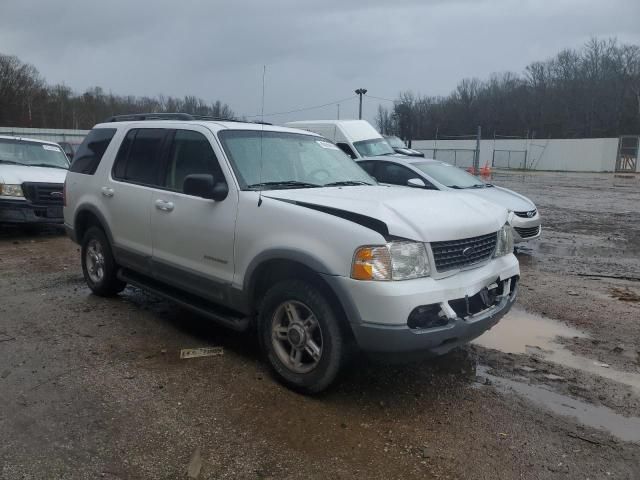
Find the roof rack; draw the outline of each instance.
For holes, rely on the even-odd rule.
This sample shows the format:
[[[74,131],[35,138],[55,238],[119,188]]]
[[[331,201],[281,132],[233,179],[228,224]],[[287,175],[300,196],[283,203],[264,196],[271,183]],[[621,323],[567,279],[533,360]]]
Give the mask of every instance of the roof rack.
[[[195,115],[184,113],[141,113],[137,114],[114,115],[108,118],[104,121],[106,123],[111,122],[134,121],[157,120],[178,120],[189,121],[198,120],[221,121],[239,122],[240,120],[235,119],[200,115]]]

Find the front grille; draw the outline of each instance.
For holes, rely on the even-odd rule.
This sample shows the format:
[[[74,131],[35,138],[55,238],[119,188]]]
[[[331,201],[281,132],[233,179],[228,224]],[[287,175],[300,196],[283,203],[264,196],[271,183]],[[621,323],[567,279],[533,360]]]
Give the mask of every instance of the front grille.
[[[494,252],[496,247],[497,237],[497,232],[485,235],[459,240],[436,242],[431,242],[431,247],[435,261],[436,269],[440,272],[466,267],[490,259]]]
[[[525,228],[521,227],[514,227],[514,228],[519,235],[523,238],[527,238],[537,236],[540,230],[540,226],[536,226],[534,227]]]
[[[63,206],[63,199],[62,195],[63,189],[63,184],[24,182],[22,186],[25,198],[35,205],[59,206]]]
[[[523,211],[517,212],[519,211],[514,212],[516,216],[523,218],[531,218],[535,216],[537,212],[537,211],[535,208],[534,210],[528,211]]]

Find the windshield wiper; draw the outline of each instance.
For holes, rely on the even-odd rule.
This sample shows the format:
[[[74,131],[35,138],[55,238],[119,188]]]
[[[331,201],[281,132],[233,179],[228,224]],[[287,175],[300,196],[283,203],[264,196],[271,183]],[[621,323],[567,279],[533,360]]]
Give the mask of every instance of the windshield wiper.
[[[6,160],[0,159],[0,163],[10,164],[19,165],[25,165],[21,163],[9,160]]]
[[[248,188],[253,189],[257,189],[265,187],[270,187],[293,188],[316,188],[322,186],[317,184],[292,180],[286,181],[274,181],[257,183],[249,185],[248,184]]]
[[[350,186],[367,185],[371,185],[373,184],[367,182],[361,181],[352,181],[348,180],[346,181],[339,181],[328,183],[323,185],[324,187],[341,186]]]
[[[44,167],[52,168],[56,168],[68,170],[68,167],[66,167],[55,165],[43,163],[39,163],[41,164],[29,164],[29,166]]]
[[[449,188],[458,189],[462,189],[465,187],[463,187],[456,185],[448,185]]]

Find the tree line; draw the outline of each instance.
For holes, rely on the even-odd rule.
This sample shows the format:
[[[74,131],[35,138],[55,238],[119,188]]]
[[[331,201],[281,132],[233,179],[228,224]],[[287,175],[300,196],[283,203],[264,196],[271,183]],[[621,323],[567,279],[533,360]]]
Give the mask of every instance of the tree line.
[[[34,66],[23,62],[15,56],[0,54],[0,126],[47,128],[89,129],[95,124],[113,115],[133,113],[160,112],[181,112],[230,119],[235,118],[235,114],[228,105],[219,101],[209,102],[194,96],[186,96],[182,98],[160,95],[152,97],[144,96],[124,96],[107,93],[100,87],[93,87],[82,93],[76,93],[64,85],[48,85]]]
[[[405,139],[431,139],[457,135],[475,134],[479,125],[482,129],[484,139],[496,135],[536,138],[573,138],[614,137],[625,134],[640,134],[640,46],[622,43],[614,39],[601,40],[593,38],[580,49],[565,49],[551,59],[532,63],[520,74],[510,72],[492,75],[485,81],[474,78],[462,80],[451,94],[445,97],[417,95],[411,92],[402,92],[391,108],[379,107],[376,118],[377,127],[381,132],[398,135]]]

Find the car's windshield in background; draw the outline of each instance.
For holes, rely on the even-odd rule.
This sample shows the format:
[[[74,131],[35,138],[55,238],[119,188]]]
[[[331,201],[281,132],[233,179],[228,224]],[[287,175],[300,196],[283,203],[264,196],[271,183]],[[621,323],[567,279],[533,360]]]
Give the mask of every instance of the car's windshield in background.
[[[391,137],[386,137],[387,142],[394,148],[407,148],[403,141],[399,138],[395,136],[389,136]]]
[[[388,155],[395,154],[395,152],[388,142],[382,138],[377,139],[365,140],[364,141],[354,142],[354,146],[362,157],[376,156],[383,155]]]
[[[350,185],[375,184],[376,182],[354,161],[346,155],[335,145],[319,137],[301,134],[253,130],[226,130],[219,133],[219,138],[243,189],[311,188],[337,184],[346,186]]]
[[[448,187],[455,188],[483,188],[488,185],[474,176],[463,170],[450,164],[435,162],[422,162],[420,163],[413,163],[413,165],[438,182]]]
[[[58,146],[27,141],[10,139],[0,139],[0,164],[5,163],[32,166],[36,166],[69,169],[69,163],[66,156]]]

